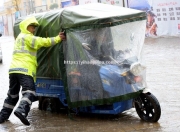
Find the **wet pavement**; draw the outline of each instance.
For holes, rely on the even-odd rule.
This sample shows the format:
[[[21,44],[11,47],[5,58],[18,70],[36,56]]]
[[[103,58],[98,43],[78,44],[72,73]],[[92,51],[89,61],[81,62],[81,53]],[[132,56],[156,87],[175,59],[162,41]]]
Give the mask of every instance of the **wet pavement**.
[[[85,115],[74,115],[73,118],[75,120],[70,119],[66,113],[64,112],[58,114],[47,111],[42,111],[38,110],[38,102],[34,103],[30,112],[28,118],[31,124],[30,126],[26,126],[21,123],[19,119],[18,119],[12,114],[7,122],[0,124],[0,132],[55,132],[59,131],[66,132],[124,132],[179,132],[180,130],[180,102],[179,104],[180,96],[180,38],[174,37],[169,38],[148,38],[145,40],[144,51],[144,59],[146,60],[147,72],[147,83],[152,93],[156,96],[160,103],[162,111],[160,120],[156,123],[149,123],[141,121],[134,108],[124,112],[116,116],[107,116]],[[14,42],[13,37],[1,37],[0,40],[3,52],[3,64],[0,64],[0,108],[1,110],[8,88],[8,70],[11,59],[12,51]]]

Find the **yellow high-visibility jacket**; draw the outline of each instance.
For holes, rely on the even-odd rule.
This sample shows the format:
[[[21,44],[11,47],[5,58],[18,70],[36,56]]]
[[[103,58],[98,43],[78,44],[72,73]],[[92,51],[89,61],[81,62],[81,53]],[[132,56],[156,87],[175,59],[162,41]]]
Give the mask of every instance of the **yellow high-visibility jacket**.
[[[19,35],[17,37],[15,41],[14,49],[13,53],[12,60],[9,71],[9,74],[14,73],[19,73],[32,76],[34,78],[34,82],[36,80],[36,76],[37,60],[36,53],[37,55],[37,50],[42,47],[49,47],[61,42],[61,39],[58,34],[56,37],[46,38],[39,37],[35,36],[27,30],[28,25],[34,23],[32,24],[36,24],[38,26],[39,24],[35,17],[28,17],[28,18],[22,21],[19,25],[19,27],[21,31]]]

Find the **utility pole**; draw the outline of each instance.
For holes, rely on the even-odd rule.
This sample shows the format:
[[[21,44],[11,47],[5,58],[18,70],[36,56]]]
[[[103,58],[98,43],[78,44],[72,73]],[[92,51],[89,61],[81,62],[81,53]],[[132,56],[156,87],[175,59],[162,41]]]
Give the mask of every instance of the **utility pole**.
[[[34,13],[34,9],[32,0],[29,0],[30,6],[30,12],[33,13]]]

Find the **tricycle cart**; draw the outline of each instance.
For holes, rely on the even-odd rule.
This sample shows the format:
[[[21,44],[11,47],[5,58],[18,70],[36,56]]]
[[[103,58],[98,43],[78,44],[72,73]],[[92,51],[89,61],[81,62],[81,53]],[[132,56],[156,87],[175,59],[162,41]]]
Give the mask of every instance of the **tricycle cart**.
[[[39,97],[39,109],[57,111],[62,107],[66,107],[78,111],[76,112],[103,114],[118,114],[135,106],[137,113],[142,120],[150,122],[156,122],[160,119],[161,111],[160,104],[154,95],[150,93],[146,84],[146,68],[143,62],[142,55],[143,45],[145,37],[146,19],[146,13],[142,11],[121,7],[97,3],[94,4],[80,5],[38,14],[33,14],[37,19],[40,24],[35,35],[43,37],[51,37],[56,35],[60,31],[64,31],[66,34],[67,40],[55,46],[48,48],[41,48],[37,53],[38,62],[36,86],[36,92]],[[19,33],[18,24],[24,18],[19,18],[15,24],[15,37]]]

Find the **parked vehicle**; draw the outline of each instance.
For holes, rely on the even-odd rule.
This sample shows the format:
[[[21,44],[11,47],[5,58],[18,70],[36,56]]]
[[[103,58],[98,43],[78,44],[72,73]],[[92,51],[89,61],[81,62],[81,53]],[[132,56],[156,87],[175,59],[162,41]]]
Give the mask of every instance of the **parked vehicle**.
[[[143,65],[142,52],[145,35],[146,21],[146,13],[142,11],[126,8],[103,4],[97,3],[93,4],[81,5],[38,14],[34,14],[41,26],[37,30],[36,35],[43,37],[51,37],[56,35],[60,31],[64,31],[66,34],[67,40],[58,45],[48,48],[43,48],[39,50],[37,55],[38,59],[38,63],[36,87],[36,92],[39,97],[39,109],[44,110],[59,111],[60,108],[66,108],[71,109],[77,112],[103,114],[118,114],[135,106],[137,113],[142,120],[150,122],[157,122],[161,115],[161,108],[159,103],[155,96],[149,91],[146,82],[146,67]],[[14,25],[15,39],[19,32],[18,25],[25,18],[19,18]]]
[[[1,46],[1,42],[0,45],[0,63],[2,63],[3,59],[2,51]],[[1,32],[0,34],[0,38],[2,36]]]

